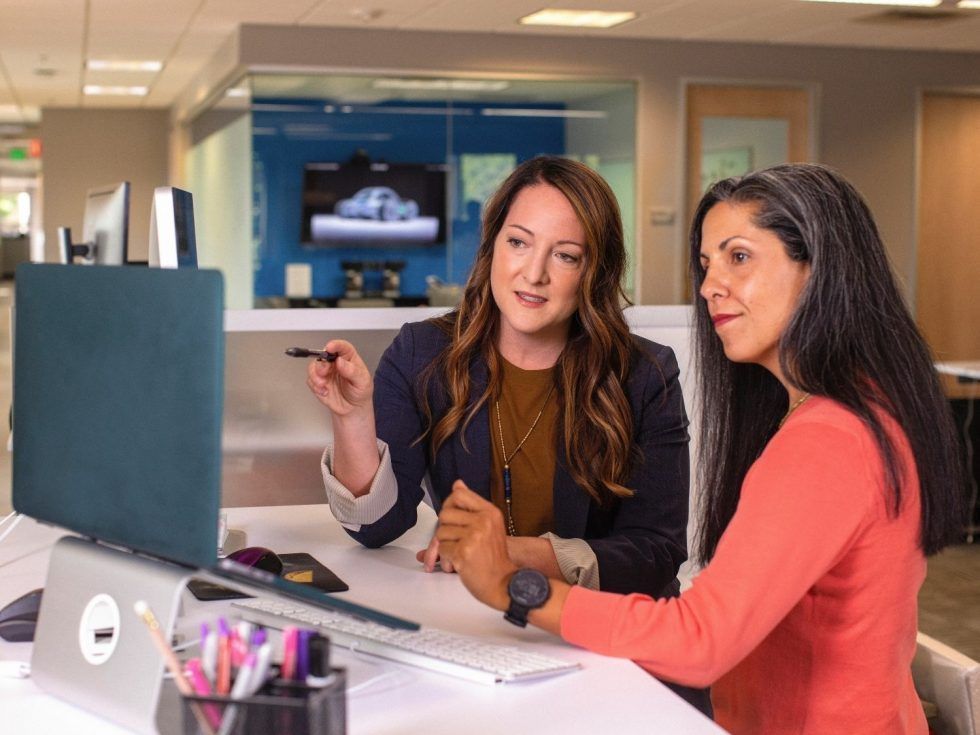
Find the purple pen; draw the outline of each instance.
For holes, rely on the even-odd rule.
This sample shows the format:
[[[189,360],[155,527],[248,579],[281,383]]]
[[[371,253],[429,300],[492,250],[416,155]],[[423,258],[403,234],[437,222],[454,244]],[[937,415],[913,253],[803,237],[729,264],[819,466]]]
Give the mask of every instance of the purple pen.
[[[310,669],[309,644],[310,638],[314,635],[313,631],[302,629],[298,631],[297,650],[297,664],[294,678],[299,681],[305,681]]]
[[[259,627],[252,633],[251,640],[251,645],[252,649],[257,649],[265,643],[268,637],[265,628]]]

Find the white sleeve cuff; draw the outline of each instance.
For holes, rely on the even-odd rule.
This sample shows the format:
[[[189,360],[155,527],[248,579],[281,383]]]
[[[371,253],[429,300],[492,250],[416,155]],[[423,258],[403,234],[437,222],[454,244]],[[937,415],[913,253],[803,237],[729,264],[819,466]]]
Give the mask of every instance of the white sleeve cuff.
[[[583,539],[568,539],[562,538],[552,533],[546,533],[541,536],[547,539],[551,544],[564,579],[570,584],[576,585],[595,590],[599,590],[599,569],[598,560],[592,547]]]
[[[321,461],[321,467],[328,504],[335,518],[346,528],[353,531],[359,531],[362,525],[368,525],[380,520],[393,506],[397,498],[398,488],[387,444],[383,441],[377,440],[380,464],[367,494],[356,498],[332,473],[332,460],[333,444],[327,445]]]

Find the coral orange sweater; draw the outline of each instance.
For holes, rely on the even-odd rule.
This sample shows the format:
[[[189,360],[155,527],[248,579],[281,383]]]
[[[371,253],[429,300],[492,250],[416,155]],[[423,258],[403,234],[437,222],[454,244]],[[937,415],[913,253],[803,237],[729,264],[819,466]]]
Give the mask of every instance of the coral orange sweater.
[[[799,733],[925,734],[927,725],[910,676],[917,626],[917,593],[925,574],[925,559],[918,546],[920,510],[917,474],[904,434],[892,421],[885,422],[906,470],[900,514],[890,516],[882,463],[873,437],[856,416],[830,400],[813,397],[797,410],[771,441],[745,477],[737,510],[719,543],[714,559],[680,598],[656,600],[640,595],[615,595],[576,587],[569,593],[560,622],[564,639],[599,653],[631,658],[655,675],[689,685],[711,685],[717,723],[734,733],[772,734]]]

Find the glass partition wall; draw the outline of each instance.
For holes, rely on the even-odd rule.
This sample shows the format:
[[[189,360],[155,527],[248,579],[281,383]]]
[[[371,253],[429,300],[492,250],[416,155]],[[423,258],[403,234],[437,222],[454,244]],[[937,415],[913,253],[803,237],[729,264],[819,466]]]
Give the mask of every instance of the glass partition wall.
[[[608,179],[622,208],[631,266],[626,288],[631,293],[635,222],[635,86],[632,82],[374,75],[251,74],[192,124],[187,184],[195,194],[202,264],[251,269],[250,278],[238,278],[232,288],[249,291],[253,306],[318,305],[409,305],[426,303],[435,283],[464,284],[479,242],[481,208],[487,198],[518,163],[540,154],[561,155],[583,161]],[[212,262],[205,251],[214,245],[219,252]]]

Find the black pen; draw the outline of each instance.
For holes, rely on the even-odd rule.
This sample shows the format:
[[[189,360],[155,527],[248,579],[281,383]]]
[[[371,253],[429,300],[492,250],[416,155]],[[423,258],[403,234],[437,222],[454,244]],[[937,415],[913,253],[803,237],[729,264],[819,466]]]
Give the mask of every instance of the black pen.
[[[315,350],[298,347],[291,347],[285,350],[285,354],[292,357],[303,358],[314,357],[321,361],[332,362],[336,360],[339,353]]]

